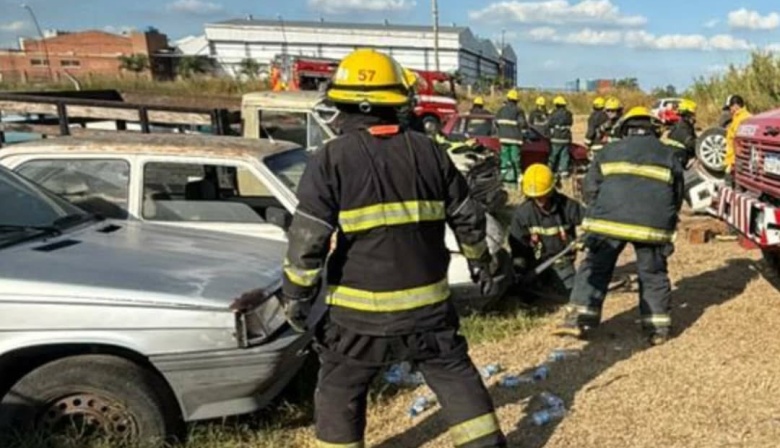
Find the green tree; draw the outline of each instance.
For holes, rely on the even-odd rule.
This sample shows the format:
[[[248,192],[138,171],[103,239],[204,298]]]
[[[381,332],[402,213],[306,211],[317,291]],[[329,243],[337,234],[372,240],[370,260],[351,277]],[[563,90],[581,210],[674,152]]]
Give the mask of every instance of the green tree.
[[[252,58],[247,58],[240,61],[238,67],[238,71],[240,75],[249,79],[254,80],[256,79],[261,69],[260,63],[256,60]]]
[[[213,63],[210,58],[203,56],[183,56],[178,61],[176,69],[178,75],[182,78],[189,79],[197,75],[200,75],[208,73],[213,69]]]
[[[674,85],[668,85],[665,87],[657,87],[652,90],[651,93],[652,96],[658,98],[664,98],[677,97],[678,93]]]
[[[640,90],[638,80],[637,78],[623,78],[617,80],[615,84],[617,88],[629,90]]]
[[[135,73],[136,75],[141,73],[148,69],[149,69],[150,65],[148,56],[141,54],[134,54],[130,55],[125,55],[119,56],[120,66],[121,69],[127,71]]]

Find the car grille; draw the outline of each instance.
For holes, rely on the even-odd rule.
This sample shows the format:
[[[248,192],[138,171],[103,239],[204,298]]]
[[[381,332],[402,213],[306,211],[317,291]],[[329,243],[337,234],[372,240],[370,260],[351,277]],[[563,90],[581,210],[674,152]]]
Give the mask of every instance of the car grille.
[[[780,197],[780,175],[765,173],[764,166],[767,154],[774,154],[780,157],[780,142],[768,142],[756,140],[739,140],[735,161],[736,180],[740,185],[745,187],[749,190],[762,194],[767,194],[774,197]]]

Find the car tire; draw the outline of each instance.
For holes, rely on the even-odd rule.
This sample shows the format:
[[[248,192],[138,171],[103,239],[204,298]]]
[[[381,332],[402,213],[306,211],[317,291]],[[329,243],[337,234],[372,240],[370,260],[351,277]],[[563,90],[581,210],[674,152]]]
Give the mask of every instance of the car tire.
[[[0,428],[8,428],[23,435],[32,431],[36,433],[59,434],[65,431],[67,436],[91,434],[120,443],[131,442],[155,443],[175,441],[183,426],[174,405],[163,397],[168,385],[151,371],[135,363],[120,357],[105,355],[81,355],[59,359],[45,364],[33,370],[20,379],[3,398],[0,407]],[[76,433],[67,433],[72,423],[77,423]]]
[[[703,168],[714,174],[719,174],[725,172],[726,138],[726,133],[725,129],[718,127],[705,130],[699,137],[696,144],[696,155]]]
[[[425,130],[429,135],[434,135],[439,130],[441,125],[439,120],[437,117],[430,115],[424,117],[422,122]]]

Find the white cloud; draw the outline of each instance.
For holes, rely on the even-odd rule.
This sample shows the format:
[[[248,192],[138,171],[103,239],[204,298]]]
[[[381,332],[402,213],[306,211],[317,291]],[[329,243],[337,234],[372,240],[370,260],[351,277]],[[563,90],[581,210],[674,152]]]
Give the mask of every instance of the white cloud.
[[[0,32],[5,32],[10,33],[22,31],[28,28],[28,22],[19,20],[21,21],[16,21],[5,23],[0,23]]]
[[[645,17],[637,15],[624,15],[616,5],[610,0],[582,0],[577,3],[566,0],[548,0],[527,2],[514,0],[494,3],[483,9],[469,12],[469,19],[486,22],[508,22],[538,24],[550,24],[557,25],[577,23],[633,27],[643,25],[648,21]]]
[[[219,12],[224,9],[222,5],[206,1],[198,0],[177,0],[167,5],[167,9],[172,12],[194,15],[205,15]]]
[[[117,34],[125,34],[133,31],[137,28],[127,25],[119,26],[108,25],[103,27],[103,31],[110,33]]]
[[[526,34],[526,39],[537,42],[558,43],[577,45],[589,45],[594,46],[619,44],[622,40],[622,33],[615,31],[600,31],[587,28],[576,32],[560,35],[555,28],[549,27],[539,27],[529,30]]]
[[[560,67],[560,63],[556,60],[548,59],[543,62],[542,66],[546,69],[554,69]]]
[[[308,0],[308,6],[312,9],[329,14],[344,14],[357,11],[368,12],[389,12],[413,9],[416,5],[416,0]]]
[[[764,30],[771,30],[780,27],[780,14],[773,12],[766,15],[762,15],[756,11],[741,8],[741,9],[729,12],[728,17],[728,24],[733,29]]]
[[[730,35],[722,34],[709,37],[698,34],[688,34],[690,35],[677,34],[663,35],[657,36],[646,31],[630,31],[625,34],[624,40],[627,46],[635,48],[642,48],[660,50],[689,50],[706,51],[711,50],[734,51],[748,50],[754,48],[751,44],[743,39],[736,38]]]
[[[707,74],[712,74],[712,75],[724,73],[728,71],[729,67],[728,65],[718,64],[712,64],[714,65],[707,66],[705,70]]]
[[[710,28],[711,29],[717,27],[720,23],[721,21],[718,19],[712,19],[704,23],[704,27],[706,28]]]
[[[766,51],[773,52],[780,52],[780,43],[774,43],[767,45],[765,48]]]

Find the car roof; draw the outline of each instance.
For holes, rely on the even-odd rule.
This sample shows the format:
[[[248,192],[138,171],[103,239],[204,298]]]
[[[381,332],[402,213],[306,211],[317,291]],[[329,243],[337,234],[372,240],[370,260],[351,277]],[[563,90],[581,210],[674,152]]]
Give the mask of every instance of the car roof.
[[[239,137],[185,134],[146,134],[127,132],[97,132],[86,135],[59,137],[20,143],[3,149],[0,155],[5,156],[21,153],[48,153],[85,152],[127,154],[184,155],[198,157],[261,159],[267,156],[300,147],[300,145],[285,141],[273,141],[266,139],[250,139]]]
[[[271,92],[256,92],[245,94],[242,99],[242,105],[247,106],[254,106],[264,108],[284,108],[309,110],[315,107],[316,105],[324,100],[324,96],[321,92],[315,91]]]

